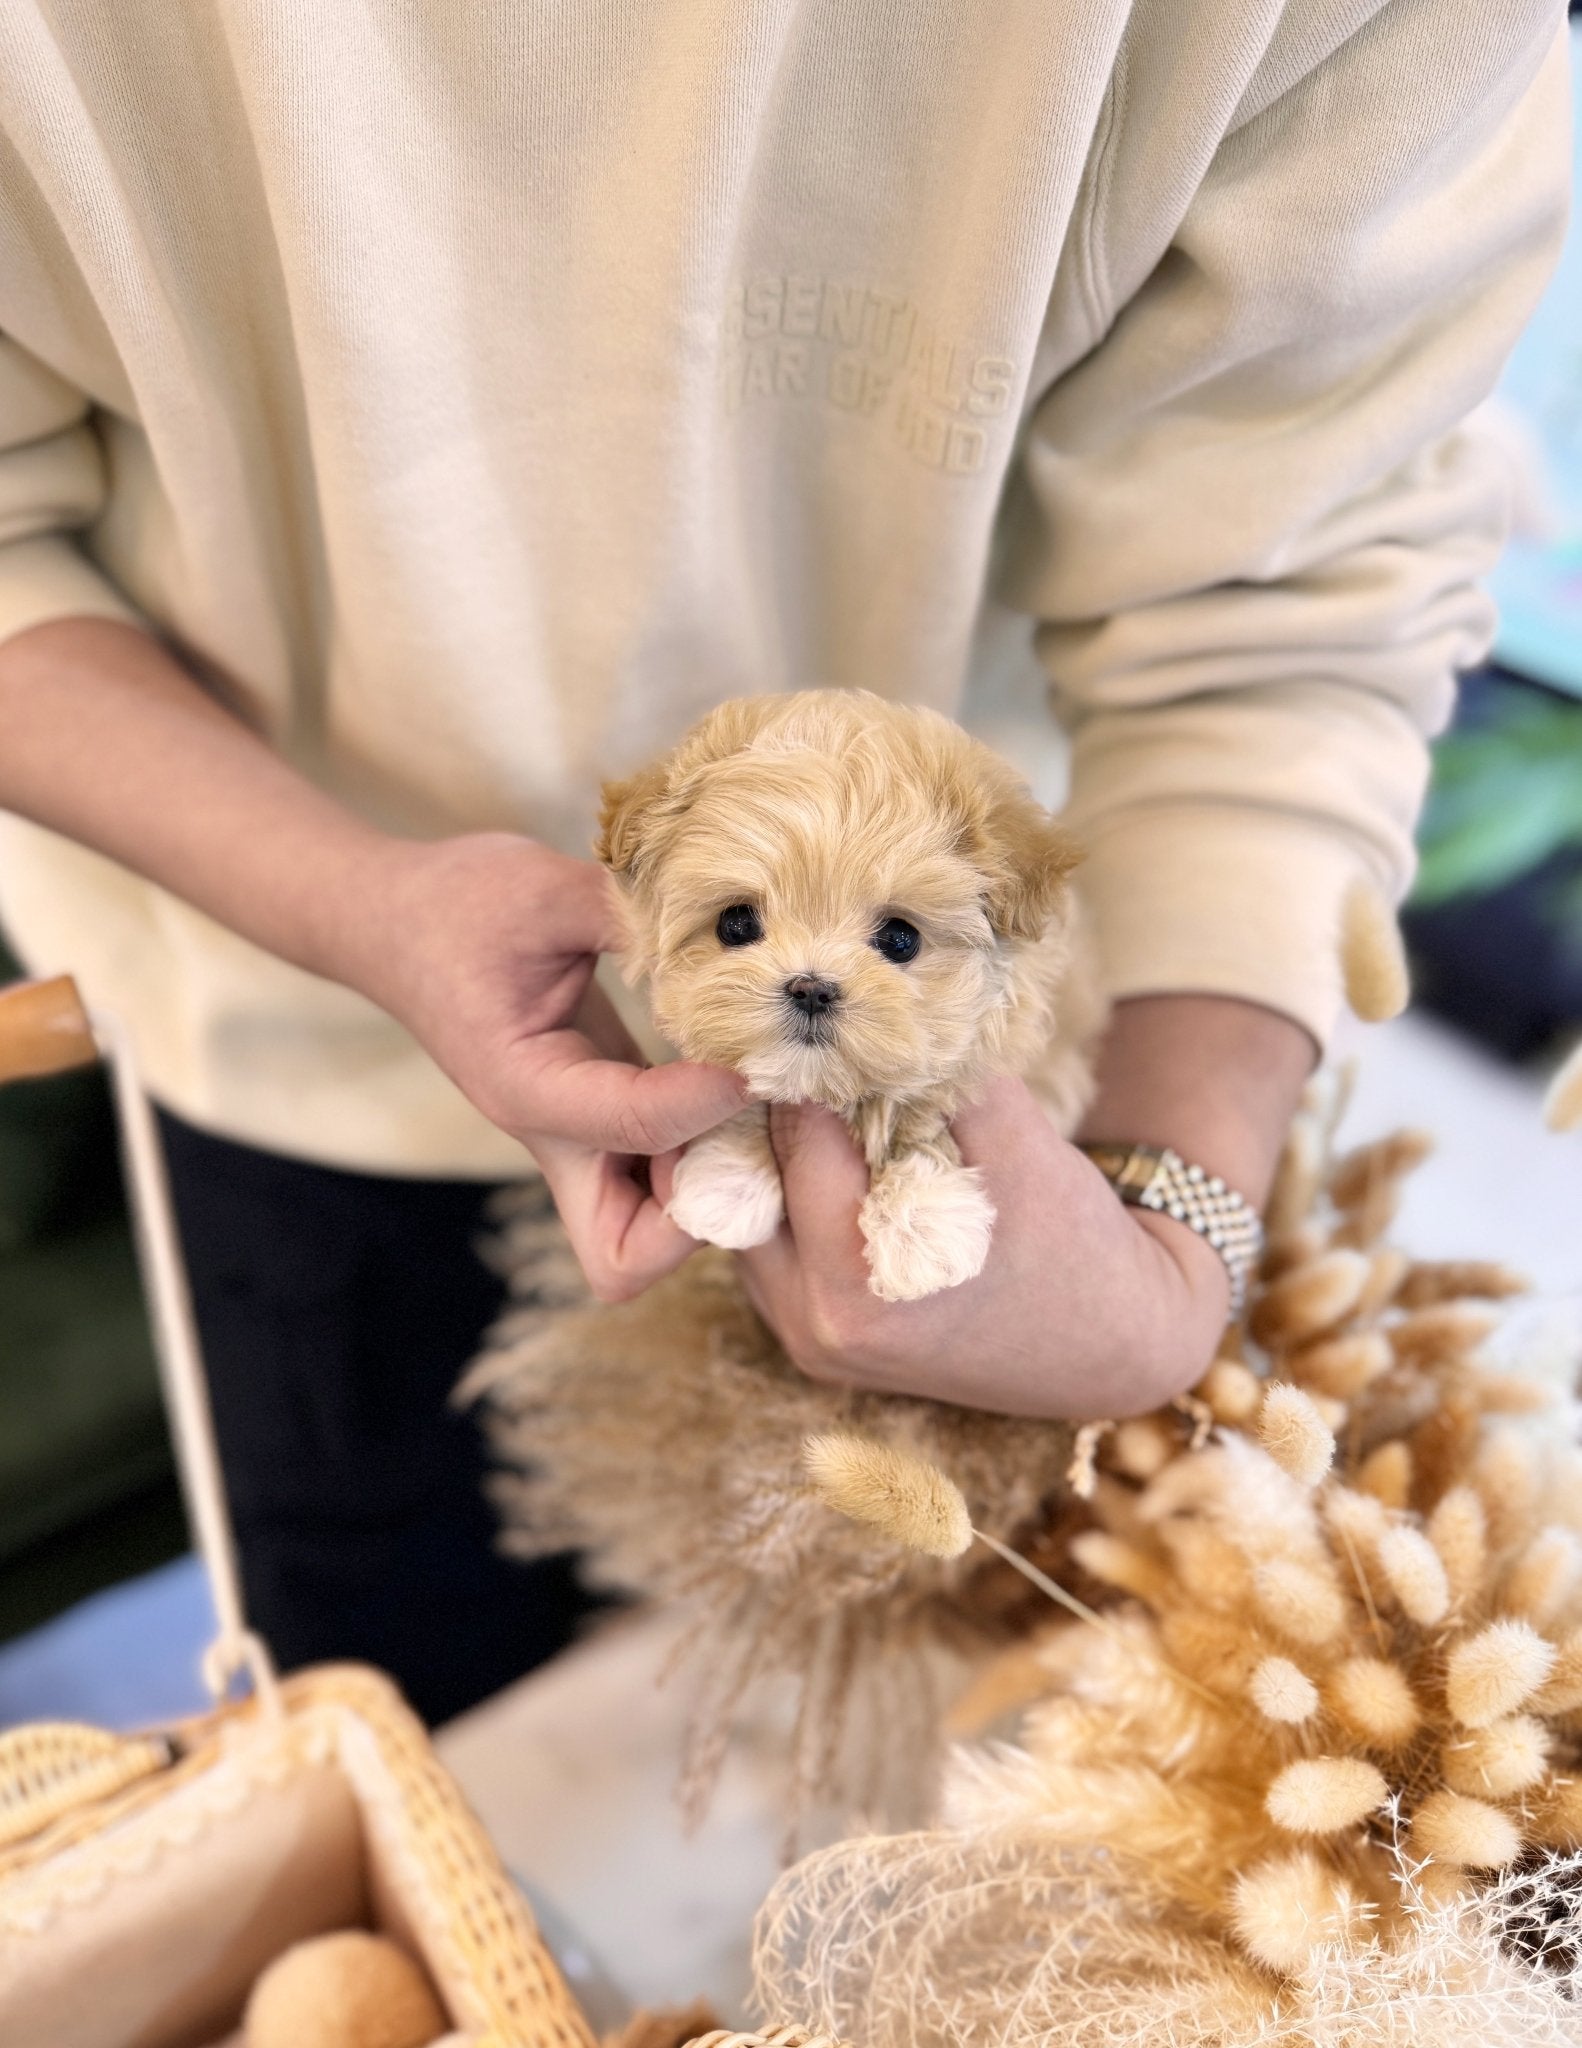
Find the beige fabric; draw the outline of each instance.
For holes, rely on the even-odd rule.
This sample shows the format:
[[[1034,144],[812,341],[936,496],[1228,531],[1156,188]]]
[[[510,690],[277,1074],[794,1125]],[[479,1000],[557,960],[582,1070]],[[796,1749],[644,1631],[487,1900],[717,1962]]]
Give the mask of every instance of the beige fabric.
[[[298,1764],[263,1783],[198,1781],[176,1796],[181,1806],[164,1829],[136,1828],[119,1865],[94,1841],[73,1854],[84,1870],[79,1895],[38,1926],[0,1931],[0,2040],[59,2048],[197,2048],[237,2021],[250,1986],[263,1966],[294,1941],[341,1926],[364,1924],[369,1912],[358,1806],[333,1766]],[[69,1866],[56,1874],[57,1890],[66,1891],[73,1877]]]
[[[1400,892],[1430,732],[1490,628],[1475,578],[1498,544],[1501,488],[1456,424],[1488,389],[1553,260],[1564,205],[1566,97],[1557,0],[1195,0],[905,0],[603,0],[481,8],[455,0],[60,7],[15,0],[0,31],[0,634],[78,611],[133,612],[170,635],[308,772],[374,816],[417,833],[504,824],[583,850],[599,778],[654,752],[725,694],[818,682],[866,685],[952,710],[973,696],[991,589],[1026,618],[1074,743],[1074,814],[1096,849],[1086,877],[1111,991],[1216,988],[1273,1003],[1325,1034],[1339,999],[1330,941],[1344,884],[1362,868]],[[502,1173],[522,1159],[367,1005],[262,957],[156,891],[15,822],[0,832],[0,908],[33,967],[79,972],[90,999],[125,1015],[160,1095],[201,1123],[288,1151],[381,1169]]]

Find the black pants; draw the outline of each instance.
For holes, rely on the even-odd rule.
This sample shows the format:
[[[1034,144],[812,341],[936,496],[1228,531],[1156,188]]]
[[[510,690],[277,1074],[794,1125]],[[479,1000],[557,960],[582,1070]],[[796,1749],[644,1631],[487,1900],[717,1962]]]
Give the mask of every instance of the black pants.
[[[403,1180],[350,1173],[281,1158],[211,1136],[165,1114],[161,1119],[240,1552],[248,1612],[284,1668],[347,1657],[383,1667],[427,1721],[442,1721],[503,1686],[566,1644],[588,1605],[565,1558],[525,1566],[495,1554],[493,1516],[481,1491],[487,1461],[475,1420],[448,1407],[448,1395],[502,1301],[502,1286],[475,1255],[489,1189],[476,1183]]]

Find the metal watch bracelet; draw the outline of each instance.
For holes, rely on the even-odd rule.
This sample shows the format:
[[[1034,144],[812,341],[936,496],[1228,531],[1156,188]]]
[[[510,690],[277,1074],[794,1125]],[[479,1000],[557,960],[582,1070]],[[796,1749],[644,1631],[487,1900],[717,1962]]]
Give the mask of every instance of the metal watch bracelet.
[[[1181,1222],[1201,1236],[1219,1253],[1230,1279],[1232,1317],[1238,1316],[1245,1305],[1249,1283],[1265,1243],[1262,1224],[1254,1208],[1222,1179],[1187,1161],[1172,1149],[1139,1144],[1093,1143],[1078,1146],[1108,1179],[1123,1202],[1160,1213]]]

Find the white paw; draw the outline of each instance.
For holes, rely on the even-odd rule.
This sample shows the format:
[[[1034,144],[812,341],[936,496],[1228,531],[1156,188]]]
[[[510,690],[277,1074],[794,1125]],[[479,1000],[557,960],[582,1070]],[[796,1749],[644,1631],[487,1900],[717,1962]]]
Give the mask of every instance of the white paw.
[[[871,1290],[883,1300],[915,1300],[973,1278],[984,1268],[996,1213],[975,1169],[943,1165],[926,1154],[911,1154],[886,1169],[876,1180],[858,1216],[865,1240]]]
[[[741,1250],[763,1244],[773,1237],[783,1216],[783,1194],[778,1172],[735,1145],[711,1143],[707,1138],[688,1150],[679,1161],[666,1213],[684,1232],[700,1241],[726,1249]]]

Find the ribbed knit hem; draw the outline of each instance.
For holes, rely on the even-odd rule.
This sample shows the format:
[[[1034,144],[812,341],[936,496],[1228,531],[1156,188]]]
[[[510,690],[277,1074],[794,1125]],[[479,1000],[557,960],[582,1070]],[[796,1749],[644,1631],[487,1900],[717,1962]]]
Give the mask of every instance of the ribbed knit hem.
[[[0,548],[0,644],[35,626],[70,617],[92,616],[141,625],[141,617],[70,539],[56,533],[20,540]]]
[[[1339,951],[1341,908],[1349,884],[1367,871],[1358,852],[1334,833],[1294,818],[1255,810],[1188,806],[1113,817],[1088,836],[1088,854],[1076,877],[1093,922],[1103,985],[1112,999],[1163,993],[1209,993],[1257,1002],[1294,1019],[1325,1047],[1344,1003]]]

